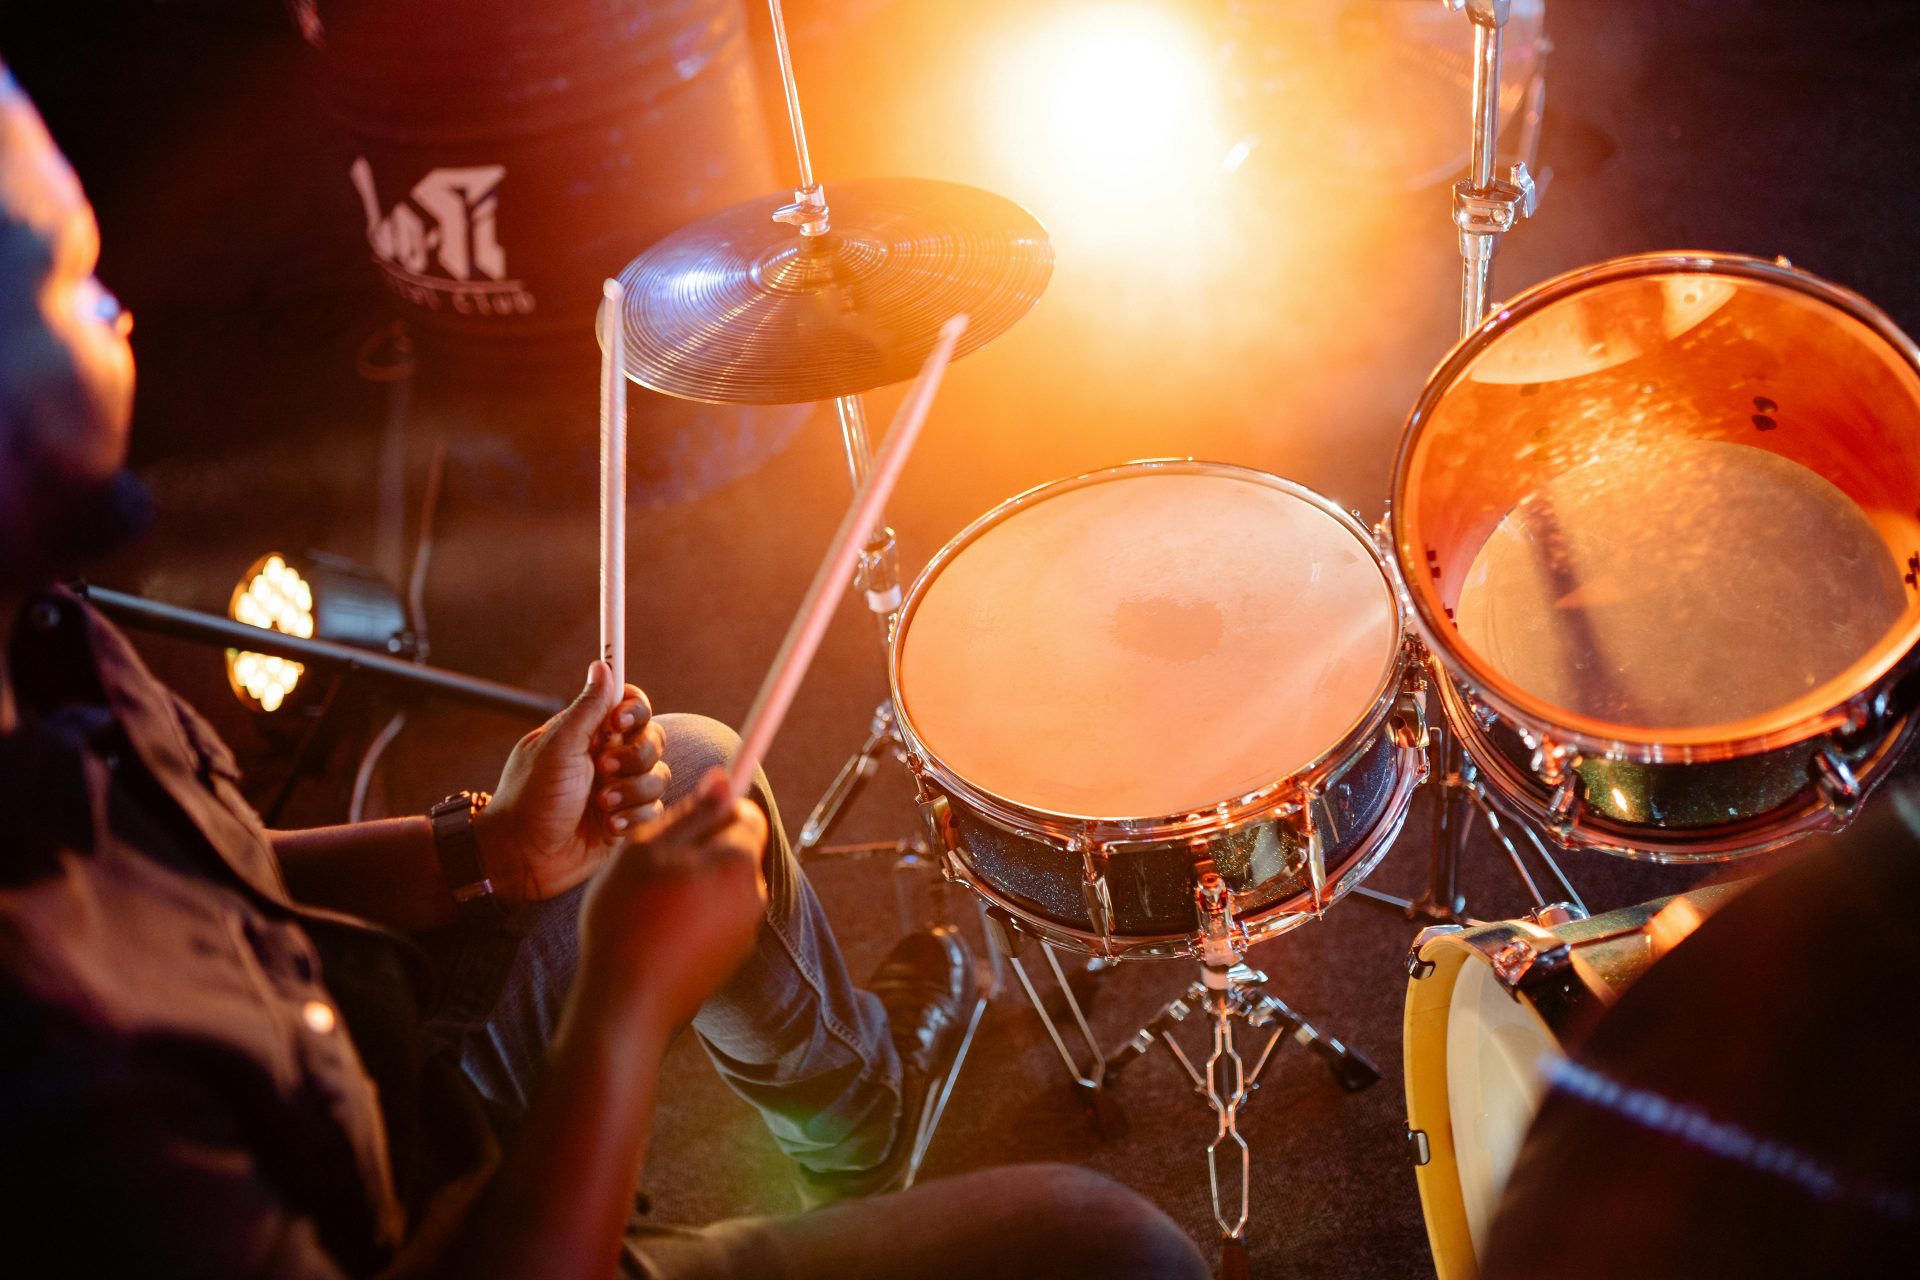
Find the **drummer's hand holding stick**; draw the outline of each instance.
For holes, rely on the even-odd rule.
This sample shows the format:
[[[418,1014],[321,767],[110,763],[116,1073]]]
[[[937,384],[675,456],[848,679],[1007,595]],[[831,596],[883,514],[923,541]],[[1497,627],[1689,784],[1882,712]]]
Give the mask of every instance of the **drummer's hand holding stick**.
[[[498,1172],[474,1205],[434,1275],[465,1280],[551,1275],[610,1275],[644,1163],[661,1063],[673,1037],[751,953],[763,923],[767,892],[761,868],[768,832],[765,816],[752,801],[731,797],[724,774],[716,768],[685,798],[626,834],[587,891],[579,922],[580,959],[551,1043],[542,1082]]]
[[[626,387],[620,282],[607,279],[597,320],[604,350],[600,374],[600,659],[589,668],[586,686],[568,709],[521,740],[510,756],[491,804],[475,818],[476,836],[488,874],[502,900],[510,904],[544,900],[576,886],[596,870],[616,844],[657,816],[670,778],[664,759],[664,737],[643,691],[624,681],[626,446]]]
[[[661,812],[667,774],[645,696],[617,676],[624,560],[612,535],[603,538],[602,653],[575,703],[515,746],[494,803],[475,818],[488,866],[511,864],[526,883],[503,895],[517,901],[550,896],[599,872],[584,900],[579,927],[580,960],[553,1038],[544,1079],[500,1168],[454,1233],[431,1274],[465,1279],[606,1274],[613,1268],[644,1160],[660,1064],[671,1039],[750,954],[764,919],[767,820],[755,803],[731,794],[726,776],[716,768],[687,797]],[[618,318],[618,294],[612,290],[603,320]]]

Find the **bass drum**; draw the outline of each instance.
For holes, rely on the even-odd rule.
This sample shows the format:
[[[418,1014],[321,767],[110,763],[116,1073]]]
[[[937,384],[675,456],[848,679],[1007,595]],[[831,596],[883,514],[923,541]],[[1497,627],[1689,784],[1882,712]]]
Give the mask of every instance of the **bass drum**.
[[[1444,926],[1423,930],[1410,953],[1404,1032],[1408,1130],[1428,1233],[1439,1280],[1473,1280],[1503,1188],[1544,1091],[1542,1064],[1568,1054],[1627,987],[1740,889],[1743,882],[1702,889],[1589,918],[1576,918],[1564,907],[1546,907],[1532,917],[1471,927]]]
[[[1446,358],[1412,414],[1396,467],[1390,521],[1395,557],[1420,633],[1444,675],[1436,682],[1448,722],[1495,795],[1569,845],[1662,861],[1724,858],[1759,851],[1846,821],[1910,739],[1915,644],[1920,638],[1920,350],[1882,313],[1854,294],[1783,264],[1720,255],[1671,254],[1623,258],[1549,281],[1510,302]]]
[[[905,601],[892,641],[892,694],[920,798],[953,875],[986,899],[1003,922],[1058,946],[1119,958],[1192,954],[1197,876],[1211,868],[1233,890],[1233,913],[1248,945],[1312,919],[1354,886],[1386,851],[1426,770],[1421,707],[1404,682],[1409,661],[1399,600],[1372,536],[1357,520],[1306,488],[1258,471],[1215,463],[1171,460],[1133,463],[1050,484],[1008,501],[964,530],[924,571]]]

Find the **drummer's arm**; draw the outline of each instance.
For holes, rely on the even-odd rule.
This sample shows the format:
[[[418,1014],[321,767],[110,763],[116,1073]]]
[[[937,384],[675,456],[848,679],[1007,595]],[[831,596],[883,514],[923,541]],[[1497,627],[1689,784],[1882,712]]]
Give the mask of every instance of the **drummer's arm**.
[[[660,1064],[673,1035],[744,960],[757,938],[766,903],[760,864],[767,837],[766,818],[752,802],[732,800],[717,770],[698,791],[615,855],[586,898],[580,921],[581,962],[556,1031],[542,1085],[498,1174],[470,1213],[433,1274],[470,1280],[541,1275],[610,1275],[644,1160]]]
[[[482,871],[503,904],[551,898],[585,880],[609,856],[614,844],[656,816],[668,781],[662,735],[641,692],[629,684],[617,706],[607,665],[594,663],[586,686],[571,705],[520,741],[508,758],[493,802],[472,815],[472,828]],[[292,894],[301,901],[359,915],[402,931],[415,932],[450,922],[457,910],[427,817],[414,816],[307,830],[268,833]]]

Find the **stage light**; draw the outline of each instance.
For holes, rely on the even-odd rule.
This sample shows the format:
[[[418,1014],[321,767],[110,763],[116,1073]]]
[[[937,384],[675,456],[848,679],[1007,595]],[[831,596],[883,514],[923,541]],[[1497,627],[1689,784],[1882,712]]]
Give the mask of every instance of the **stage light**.
[[[303,639],[323,639],[394,655],[411,655],[414,645],[403,606],[394,590],[372,571],[337,557],[314,553],[299,559],[271,552],[258,558],[235,586],[227,612],[235,621]],[[294,660],[245,650],[227,649],[226,664],[230,686],[243,704],[268,714],[282,710],[303,687],[304,665]]]
[[[1192,219],[1220,178],[1232,140],[1221,137],[1219,94],[1206,32],[1194,17],[1168,6],[1141,3],[1077,7],[1049,14],[1008,34],[988,71],[995,108],[986,122],[988,151],[1007,172],[1006,185],[1034,207],[1064,246],[1095,250],[1141,249],[1195,238]]]

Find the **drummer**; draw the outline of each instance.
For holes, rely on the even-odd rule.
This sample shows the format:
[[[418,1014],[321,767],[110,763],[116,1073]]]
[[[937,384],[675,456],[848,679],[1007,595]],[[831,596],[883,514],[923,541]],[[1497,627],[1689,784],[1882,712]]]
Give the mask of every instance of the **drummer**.
[[[142,490],[124,469],[133,377],[128,318],[93,276],[98,234],[80,187],[25,97],[0,65],[0,613],[12,630],[0,667],[0,789],[13,825],[0,852],[0,1264],[7,1274],[589,1276],[624,1265],[644,1275],[1201,1277],[1201,1255],[1165,1216],[1119,1186],[1079,1169],[1037,1166],[969,1175],[871,1201],[903,1180],[919,1098],[950,1060],[972,992],[967,950],[949,931],[905,938],[864,992],[853,985],[764,788],[735,803],[712,768],[735,744],[723,728],[692,717],[651,717],[645,697],[595,663],[574,703],[513,749],[489,805],[472,796],[424,816],[315,831],[268,832],[240,795],[232,756],[200,718],[148,673],[122,636],[74,595],[48,585],[130,538],[145,521]],[[697,1232],[627,1229],[664,1051],[687,1024],[796,1162],[807,1200],[847,1202],[794,1218],[725,1222]],[[438,985],[403,936],[438,926],[462,943],[454,982]],[[474,889],[479,906],[457,911],[453,889]]]

